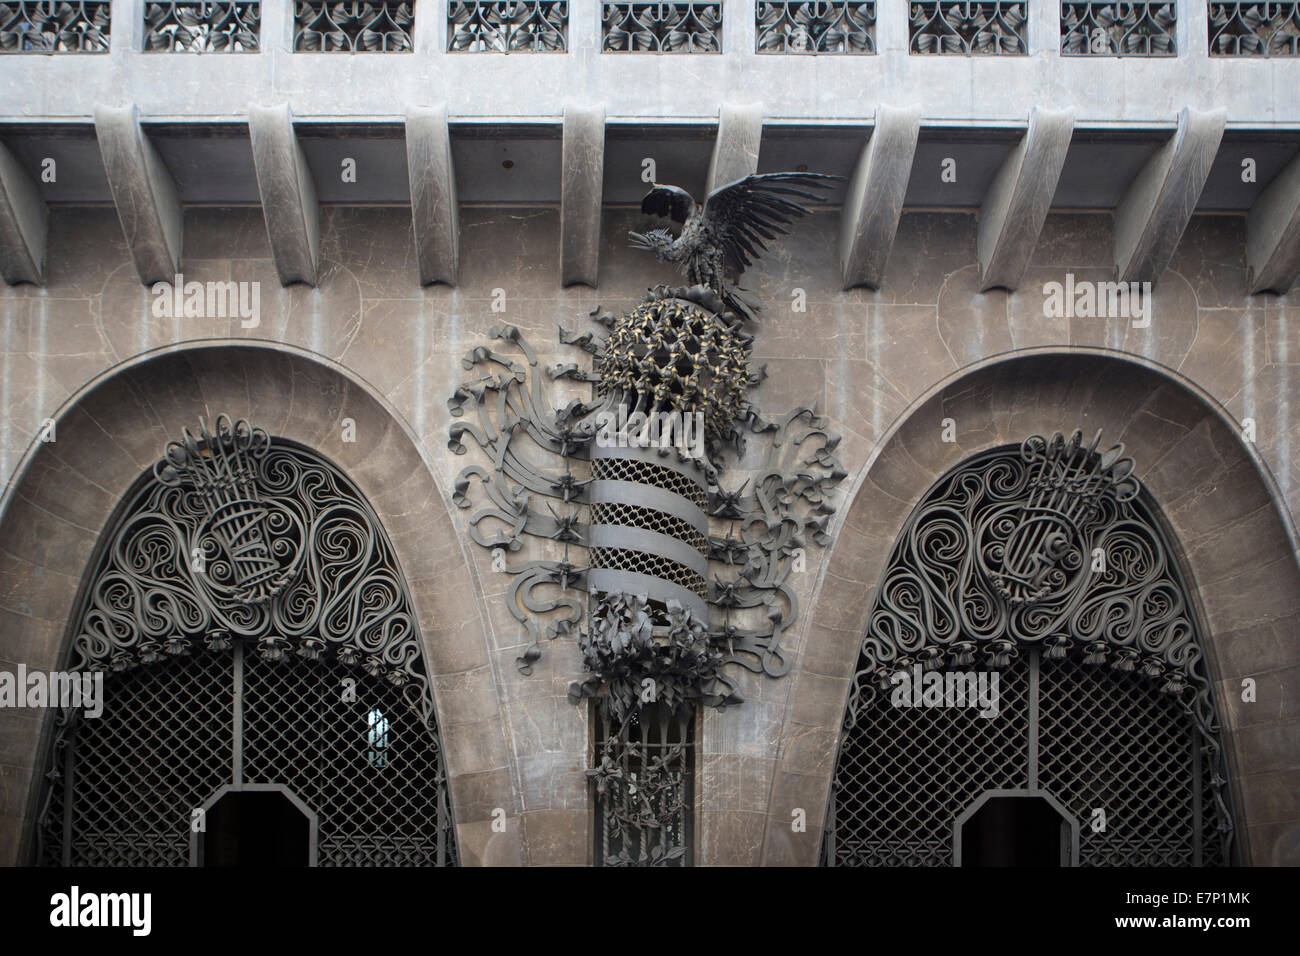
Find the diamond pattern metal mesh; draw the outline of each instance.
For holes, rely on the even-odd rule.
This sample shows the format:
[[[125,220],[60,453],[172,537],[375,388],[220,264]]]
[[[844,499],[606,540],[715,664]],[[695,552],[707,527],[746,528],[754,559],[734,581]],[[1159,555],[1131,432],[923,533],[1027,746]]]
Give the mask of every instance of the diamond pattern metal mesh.
[[[1213,799],[1197,801],[1194,761],[1203,758],[1193,747],[1197,735],[1190,716],[1180,703],[1134,673],[1122,673],[1108,667],[1084,666],[1072,661],[1047,661],[1042,665],[1040,681],[1040,786],[1056,795],[1080,821],[1080,864],[1087,866],[1190,866],[1223,861],[1217,837],[1217,811]],[[1211,850],[1206,861],[1197,857],[1197,826],[1204,827]],[[1105,829],[1097,832],[1091,822],[1097,809],[1104,813]]]
[[[626,526],[661,533],[685,542],[702,554],[708,554],[708,538],[689,522],[653,508],[620,503],[599,502],[591,505],[591,525],[602,525]]]
[[[704,578],[692,569],[670,559],[644,552],[618,548],[596,547],[590,550],[592,568],[628,571],[652,576],[681,585],[702,597],[707,597],[707,583]]]
[[[335,662],[308,663],[299,658],[270,663],[250,654],[246,659],[244,681],[244,772],[246,782],[285,784],[317,813],[319,866],[419,866],[446,865],[452,841],[438,742],[397,689]],[[345,693],[346,681],[355,681],[355,694]]]
[[[270,662],[255,654],[205,651],[107,677],[104,713],[57,732],[49,801],[40,826],[40,860],[47,865],[102,866],[188,866],[192,813],[236,776],[235,739],[242,740],[243,783],[285,785],[317,813],[319,866],[427,866],[455,864],[455,843],[437,735],[397,687],[335,661],[311,662],[296,656]],[[242,687],[242,712],[235,706],[236,686]],[[71,806],[66,773],[71,748]]]
[[[1188,709],[1174,696],[1160,693],[1158,684],[1135,674],[1083,663],[1076,657],[1039,663],[1034,649],[1001,672],[999,714],[984,719],[971,707],[903,707],[892,704],[889,693],[876,690],[867,672],[858,674],[859,694],[852,700],[833,784],[823,855],[824,864],[846,866],[943,866],[952,864],[954,819],[984,791],[1039,789],[1055,796],[1078,822],[1080,866],[1226,866],[1225,821],[1209,781],[1214,770]],[[1028,674],[1037,668],[1036,777],[1031,774],[1032,683]],[[1094,828],[1098,808],[1104,815],[1104,828]]]
[[[666,490],[687,499],[702,510],[707,506],[707,492],[703,487],[688,477],[670,468],[629,458],[604,458],[592,460],[592,476],[596,480],[637,482]]]
[[[183,866],[189,864],[191,813],[219,787],[230,782],[233,744],[233,679],[230,654],[202,653],[185,657],[168,657],[156,665],[105,676],[104,711],[98,718],[81,718],[56,749],[54,779],[40,829],[41,861],[47,865],[98,866]],[[71,748],[75,780],[71,802],[62,771],[67,752]]]
[[[1024,656],[999,673],[999,714],[990,718],[980,717],[976,707],[904,707],[891,705],[890,694],[876,690],[865,672],[858,675],[861,706],[856,713],[856,725],[846,732],[833,784],[832,805],[835,826],[826,839],[824,862],[840,866],[944,866],[953,862],[953,819],[986,789],[1024,789],[1028,783],[1028,663]]]

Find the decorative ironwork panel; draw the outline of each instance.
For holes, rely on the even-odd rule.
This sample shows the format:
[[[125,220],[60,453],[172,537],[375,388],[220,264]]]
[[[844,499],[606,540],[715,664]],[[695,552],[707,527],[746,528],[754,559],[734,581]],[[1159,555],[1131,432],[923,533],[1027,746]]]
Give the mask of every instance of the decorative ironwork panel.
[[[1240,56],[1263,57],[1300,55],[1300,4],[1294,0],[1287,2],[1215,2],[1209,2],[1209,51],[1211,56]]]
[[[448,50],[454,52],[567,52],[568,8],[567,0],[452,0],[448,4]]]
[[[675,710],[652,704],[635,711],[620,725],[610,720],[603,708],[597,707],[598,767],[587,772],[594,785],[597,805],[596,864],[602,866],[688,866],[691,862],[695,708],[688,705]]]
[[[1176,56],[1175,38],[1177,7],[1175,2],[1142,2],[1120,3],[1097,0],[1078,2],[1063,0],[1061,7],[1061,54],[1073,56]]]
[[[393,2],[389,0],[354,0],[347,2],[324,0],[297,0],[295,7],[294,50],[300,52],[411,52],[413,48],[414,2]]]
[[[780,2],[758,2],[756,6],[756,52],[766,54],[875,54],[876,3],[844,0],[783,0]]]
[[[73,626],[70,671],[110,671],[108,686],[122,689],[101,718],[64,719],[57,728],[50,770],[52,800],[40,823],[52,863],[72,854],[88,864],[115,858],[175,863],[174,837],[151,817],[122,818],[118,805],[154,800],[156,813],[173,820],[175,799],[185,802],[185,817],[212,793],[211,757],[187,737],[172,743],[178,725],[220,723],[207,737],[243,741],[233,761],[227,756],[221,782],[289,784],[319,815],[318,861],[326,863],[428,864],[455,861],[455,851],[432,696],[407,590],[390,545],[373,511],[348,479],[316,454],[219,415],[213,428],[171,443],[104,535]],[[72,844],[54,834],[69,786],[76,812],[100,815],[74,824]],[[170,774],[162,783],[141,782],[149,762]],[[91,851],[76,841],[98,846],[116,833],[126,844]],[[174,708],[165,719],[154,719],[154,697]],[[128,775],[115,778],[93,768],[105,760]],[[230,710],[234,689],[242,688],[243,709]],[[211,668],[216,656],[234,676]],[[125,719],[129,732],[111,729]],[[135,831],[117,820],[136,820]]]
[[[234,739],[231,654],[206,653],[168,658],[156,665],[109,676],[104,683],[103,713],[99,717],[70,720],[67,712],[59,712],[49,773],[50,784],[38,831],[38,861],[50,866],[189,866],[192,812],[220,787],[230,782]]]
[[[985,2],[942,2],[938,0],[923,0],[909,3],[909,23],[910,51],[916,54],[984,55],[1027,55],[1027,3],[1004,0],[989,0]]]
[[[11,0],[0,4],[0,51],[8,53],[108,53],[110,46],[110,0]]]
[[[1040,786],[1057,796],[1080,821],[1089,822],[1099,809],[1105,816],[1105,827],[1080,826],[1080,864],[1087,866],[1184,866],[1225,864],[1219,826],[1227,810],[1212,793],[1206,805],[1195,791],[1199,776],[1210,769],[1198,745],[1194,720],[1174,697],[1152,693],[1139,675],[1065,661],[1045,661],[1040,671]]]
[[[1126,829],[1112,837],[1082,840],[1081,861],[1087,864],[1222,863],[1231,859],[1232,822],[1216,706],[1185,585],[1121,445],[1105,451],[1074,436],[1030,437],[1020,448],[992,451],[968,460],[940,480],[909,517],[890,557],[870,613],[844,723],[823,857],[830,863],[874,863],[893,860],[880,846],[906,845],[925,813],[947,814],[947,826],[966,805],[945,804],[944,787],[933,787],[911,763],[991,762],[991,778],[1016,778],[1020,751],[992,755],[966,742],[944,756],[953,732],[944,724],[969,711],[945,707],[895,708],[890,690],[902,674],[976,667],[1003,674],[1003,702],[989,727],[1002,725],[1019,705],[1007,665],[1029,654],[1034,675],[1043,659],[1040,693],[1030,693],[1030,739],[1022,747],[1038,742],[1028,783],[989,782],[984,789],[1042,789],[1086,818],[1099,798],[1108,817],[1123,817]],[[909,850],[916,863],[942,862],[937,828],[923,850]]]
[[[147,2],[144,9],[145,51],[198,52],[256,52],[259,48],[260,20],[260,2],[187,2],[183,0],[172,0],[172,2]]]
[[[404,699],[399,690],[332,661],[312,663],[299,658],[273,662],[248,654],[244,670],[244,782],[285,784],[318,815],[318,864],[322,866],[442,866],[453,860],[454,838],[437,734]]]
[[[603,52],[639,53],[721,53],[723,5],[718,3],[603,2],[602,7],[602,48]]]
[[[983,792],[993,789],[1025,789],[1028,785],[1028,658],[1019,658],[999,674],[999,713],[993,718],[982,717],[975,708],[893,706],[888,692],[876,695],[849,716],[854,726],[845,733],[834,780],[823,862],[838,866],[947,866],[953,861],[953,820]]]

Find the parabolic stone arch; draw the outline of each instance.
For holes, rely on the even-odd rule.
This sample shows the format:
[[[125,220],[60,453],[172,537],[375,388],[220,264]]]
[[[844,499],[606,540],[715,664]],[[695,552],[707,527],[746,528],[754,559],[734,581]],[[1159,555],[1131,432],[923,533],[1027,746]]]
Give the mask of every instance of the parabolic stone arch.
[[[337,467],[375,512],[408,587],[436,705],[462,865],[518,858],[517,828],[494,834],[492,809],[514,813],[508,757],[493,683],[463,678],[465,674],[490,673],[488,644],[481,611],[472,595],[480,592],[448,513],[444,495],[405,424],[367,386],[328,361],[296,348],[217,341],[161,349],[117,366],[83,388],[56,416],[56,441],[33,444],[6,495],[0,519],[0,660],[46,671],[63,667],[68,658],[69,622],[99,536],[108,527],[121,500],[153,466],[166,444],[220,413],[249,420],[271,435],[311,450]],[[40,776],[53,720],[49,712],[5,708],[0,713],[0,864],[26,861],[41,790]],[[345,441],[344,420],[354,422],[356,441]]]
[[[1293,796],[1300,765],[1300,721],[1280,703],[1292,697],[1295,668],[1300,661],[1300,581],[1294,525],[1269,474],[1227,415],[1199,389],[1162,366],[1103,350],[1035,350],[995,358],[960,372],[916,402],[880,446],[851,496],[814,605],[777,768],[763,857],[765,864],[815,864],[850,683],[882,573],[902,529],[919,502],[946,473],[983,451],[1021,443],[1027,436],[1102,429],[1105,444],[1124,442],[1145,488],[1158,507],[1202,625],[1207,667],[1217,688],[1243,862],[1267,865],[1300,863],[1300,813]],[[1262,702],[1241,702],[1244,677],[1255,678]],[[791,832],[792,809],[806,808],[807,831]],[[943,423],[954,418],[956,442],[943,442]]]

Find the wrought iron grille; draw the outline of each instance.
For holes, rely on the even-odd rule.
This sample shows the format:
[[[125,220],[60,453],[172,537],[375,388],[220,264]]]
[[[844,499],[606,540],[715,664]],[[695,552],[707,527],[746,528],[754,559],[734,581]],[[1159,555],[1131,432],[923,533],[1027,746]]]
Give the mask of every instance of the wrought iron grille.
[[[634,710],[620,726],[598,702],[594,707],[597,746],[597,768],[588,771],[596,795],[596,866],[656,866],[679,867],[692,864],[695,708],[688,703],[673,710],[662,704],[651,703]]]
[[[1028,721],[1029,665],[1025,656],[999,674],[999,716],[987,719],[970,707],[893,707],[888,693],[879,693],[850,716],[854,726],[845,732],[836,770],[824,849],[824,862],[839,866],[945,866],[953,861],[953,819],[986,790],[1028,788]]]
[[[104,683],[104,709],[100,717],[71,720],[60,713],[48,772],[51,783],[38,832],[38,861],[51,866],[184,866],[189,864],[192,812],[223,785],[230,783],[234,748],[234,678],[232,653],[204,653],[168,658],[152,666],[108,676]]]
[[[152,52],[256,52],[259,47],[260,21],[260,2],[187,2],[181,0],[170,2],[148,2],[144,7],[145,50]]]
[[[871,613],[847,709],[827,818],[822,860],[835,865],[942,865],[952,861],[955,819],[988,790],[1045,791],[1065,805],[1078,822],[1082,865],[1212,865],[1230,862],[1233,826],[1216,708],[1187,591],[1151,506],[1146,503],[1121,447],[1102,453],[1075,438],[1029,439],[1018,449],[1000,449],[971,459],[941,479],[911,515],[891,555]],[[968,706],[896,706],[890,689],[899,673],[956,671],[974,666],[999,672],[1001,698],[997,715],[987,719]],[[1109,823],[1105,830],[1093,829],[1097,809]]]
[[[73,625],[70,671],[107,671],[105,712],[99,717],[59,716],[46,777],[50,784],[38,824],[38,860],[63,865],[176,865],[189,861],[190,817],[224,785],[273,784],[293,791],[317,816],[317,862],[322,865],[423,865],[455,863],[456,849],[434,706],[409,598],[384,530],[356,487],[322,457],[222,416],[214,429],[170,444],[153,472],[129,495],[102,540]]]
[[[81,718],[58,728],[49,799],[41,819],[39,860],[47,866],[185,866],[191,862],[191,831],[196,812],[225,784],[280,784],[294,793],[317,815],[319,866],[434,866],[454,863],[454,841],[437,736],[396,688],[336,662],[309,662],[297,656],[273,662],[239,650],[203,651],[111,676],[105,682],[105,710],[100,718]]]
[[[1082,2],[1062,1],[1060,23],[1062,56],[1176,56],[1175,38],[1177,7],[1175,2],[1142,2],[1118,3],[1105,0]]]
[[[723,7],[721,3],[603,2],[602,7],[602,51],[617,53],[721,53]]]
[[[1300,3],[1291,0],[1287,2],[1209,2],[1208,38],[1210,56],[1240,56],[1263,57],[1300,55]]]
[[[109,52],[111,27],[110,0],[11,0],[0,4],[0,51],[8,53],[105,53]]]
[[[354,0],[350,2],[323,0],[299,0],[295,4],[294,50],[301,52],[411,52],[413,48],[414,7],[412,2],[393,2],[389,0]]]
[[[756,6],[756,51],[760,53],[783,54],[875,54],[876,3],[846,0],[784,0],[781,2],[759,2]]]
[[[452,0],[448,5],[448,50],[452,52],[567,52],[568,4],[565,0]]]
[[[1080,864],[1087,866],[1167,866],[1222,865],[1226,864],[1218,824],[1222,817],[1213,795],[1207,795],[1201,785],[1213,772],[1212,765],[1198,745],[1198,734],[1190,714],[1173,697],[1156,693],[1139,675],[1059,660],[1042,662],[1039,690],[1039,786],[1055,794],[1080,821]]]
[[[914,54],[981,55],[1027,55],[1027,5],[1023,2],[1010,2],[1006,0],[988,0],[984,2],[942,2],[938,0],[923,0],[909,3],[909,24],[910,52]]]

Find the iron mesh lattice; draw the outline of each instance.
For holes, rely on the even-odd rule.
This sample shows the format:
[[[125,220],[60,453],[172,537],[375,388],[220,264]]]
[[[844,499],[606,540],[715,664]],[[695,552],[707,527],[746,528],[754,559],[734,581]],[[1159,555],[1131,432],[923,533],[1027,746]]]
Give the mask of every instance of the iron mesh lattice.
[[[980,717],[974,707],[900,707],[890,704],[890,695],[866,686],[867,675],[858,674],[861,708],[850,716],[857,722],[847,730],[834,780],[831,806],[833,822],[824,847],[825,862],[839,866],[941,866],[951,864],[953,854],[952,819],[984,791],[992,789],[1024,789],[1028,782],[1028,659],[1020,658],[999,674],[999,713],[993,718]]]
[[[635,482],[666,490],[687,499],[702,510],[707,507],[707,492],[702,486],[686,476],[670,468],[630,458],[602,458],[592,460],[592,475],[594,480]]]
[[[309,663],[297,658],[272,663],[251,654],[244,659],[244,782],[284,784],[316,812],[318,819],[318,865],[446,866],[453,841],[438,743],[398,690],[334,662]],[[342,693],[349,680],[355,681],[355,696]]]
[[[617,548],[595,547],[590,550],[592,568],[627,571],[656,577],[685,587],[702,597],[707,597],[708,586],[706,580],[692,569],[673,560],[645,552]]]
[[[1188,708],[1136,674],[1084,663],[1077,659],[1041,661],[1035,648],[1001,672],[998,716],[982,719],[974,707],[896,707],[860,673],[832,788],[822,863],[840,866],[946,866],[953,861],[953,820],[986,790],[1043,790],[1060,799],[1078,823],[1080,866],[1226,866],[1224,813],[1208,781],[1214,769]],[[1104,829],[1093,829],[1097,809],[1105,814]],[[1037,699],[1028,675],[1037,670]],[[1037,746],[1031,755],[1031,726],[1036,729]]]
[[[1062,660],[1043,663],[1040,680],[1040,786],[1056,795],[1080,821],[1080,864],[1088,866],[1170,866],[1223,865],[1223,857],[1217,831],[1218,813],[1213,797],[1197,796],[1199,748],[1194,751],[1195,729],[1187,710],[1174,698],[1156,693],[1137,675]],[[1105,829],[1095,831],[1091,820],[1096,809],[1105,813]],[[1203,843],[1208,853],[1197,849]]]
[[[184,866],[190,863],[190,826],[193,812],[234,776],[246,784],[277,784],[288,787],[317,815],[319,866],[428,866],[454,863],[454,842],[437,738],[397,688],[336,662],[309,662],[299,657],[270,662],[255,654],[202,651],[107,678],[103,716],[81,720],[69,730],[70,742],[55,749],[66,759],[71,746],[71,768],[56,760],[54,781],[41,827],[41,861],[48,865],[99,866]],[[242,743],[243,774],[236,768],[233,745],[237,735]],[[67,772],[74,780],[72,807],[67,807]],[[235,707],[236,688],[242,689],[242,715]]]
[[[694,746],[695,708],[687,704],[672,711],[658,704],[649,704],[633,712],[620,727],[601,706],[595,707],[598,746],[597,768],[588,772],[596,792],[596,866],[660,866],[675,867],[690,866],[693,828]]]
[[[169,657],[157,664],[105,677],[103,714],[58,728],[48,802],[41,820],[39,858],[42,864],[56,866],[184,866],[189,864],[191,815],[216,789],[230,782],[233,753],[233,675],[231,654],[204,652],[184,657]],[[71,805],[64,770],[70,766],[74,781]]]
[[[707,536],[685,520],[652,508],[621,503],[599,502],[591,506],[591,524],[632,527],[664,534],[685,542],[702,554],[707,554],[709,545]]]

